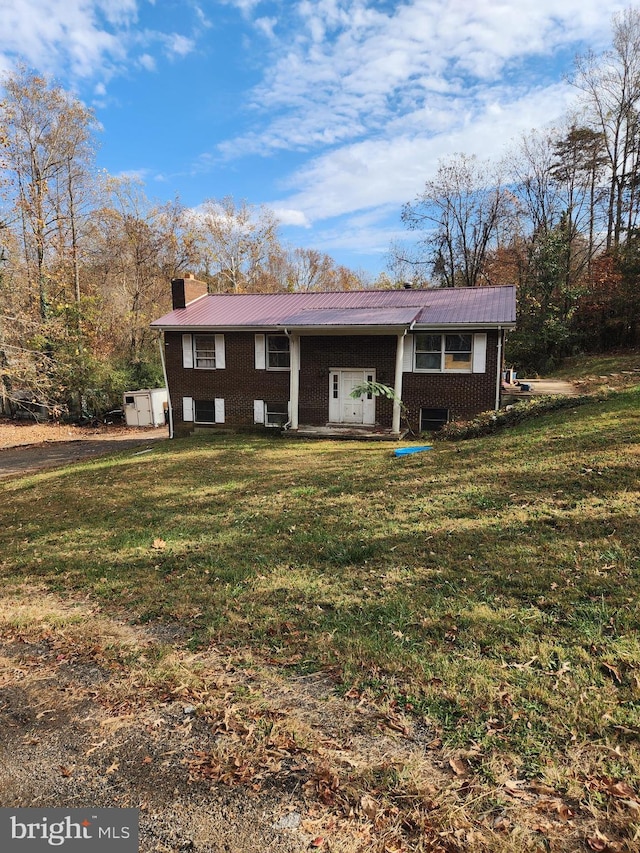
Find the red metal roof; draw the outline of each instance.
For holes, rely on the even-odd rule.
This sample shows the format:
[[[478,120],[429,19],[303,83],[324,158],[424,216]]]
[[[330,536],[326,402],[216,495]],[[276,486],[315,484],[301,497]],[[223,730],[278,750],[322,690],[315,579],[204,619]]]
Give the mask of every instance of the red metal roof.
[[[381,291],[362,291],[261,294],[214,294],[203,297],[154,321],[151,326],[162,329],[211,329],[330,328],[395,326],[408,327],[414,323],[419,327],[474,325],[515,326],[516,295],[514,286],[499,287],[410,289]]]

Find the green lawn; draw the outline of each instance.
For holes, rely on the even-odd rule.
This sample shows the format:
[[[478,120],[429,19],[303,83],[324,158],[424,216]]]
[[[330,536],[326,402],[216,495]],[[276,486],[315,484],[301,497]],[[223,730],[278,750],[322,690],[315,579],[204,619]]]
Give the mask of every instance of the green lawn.
[[[640,349],[630,349],[625,351],[592,355],[581,355],[564,359],[561,367],[553,373],[554,377],[570,380],[590,380],[595,383],[604,379],[611,381],[612,379],[623,380],[631,373],[631,382],[635,373],[636,378],[640,369]]]
[[[214,642],[305,672],[326,667],[341,691],[357,690],[402,709],[436,732],[445,748],[462,750],[489,797],[496,779],[535,780],[575,804],[585,796],[585,780],[595,780],[598,792],[619,781],[640,792],[640,465],[640,387],[603,400],[553,413],[487,438],[453,444],[435,443],[433,451],[395,459],[392,445],[237,436],[175,440],[142,455],[125,454],[0,484],[0,570],[6,595],[28,581],[62,593],[83,591],[108,612],[128,613],[132,620],[176,622],[185,627],[193,650]],[[636,806],[626,811],[602,792],[589,807],[601,810],[603,827],[627,850],[640,826]]]

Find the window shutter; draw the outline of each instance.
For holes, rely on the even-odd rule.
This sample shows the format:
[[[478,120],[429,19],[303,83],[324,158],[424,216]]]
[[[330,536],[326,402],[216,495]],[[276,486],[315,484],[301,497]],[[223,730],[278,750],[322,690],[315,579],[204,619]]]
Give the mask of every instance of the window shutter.
[[[183,411],[183,422],[192,422],[194,419],[194,412],[193,397],[183,397],[182,405]]]
[[[472,369],[474,373],[482,373],[486,372],[486,361],[487,339],[487,333],[474,333],[473,348],[473,365]]]
[[[192,334],[182,334],[182,341],[183,365],[184,368],[193,368],[194,364],[193,359],[193,349]]]
[[[259,424],[264,423],[265,418],[264,405],[264,401],[260,400],[254,400],[254,423]]]
[[[225,403],[224,399],[220,398],[216,398],[214,401],[215,423],[225,423]]]
[[[404,341],[403,366],[403,372],[413,372],[414,354],[414,335],[410,334],[406,334]]]
[[[215,363],[216,369],[223,369],[226,367],[225,358],[225,342],[223,334],[215,334]]]
[[[266,338],[264,334],[255,334],[255,368],[261,370],[266,369],[266,355],[265,351],[266,345]]]

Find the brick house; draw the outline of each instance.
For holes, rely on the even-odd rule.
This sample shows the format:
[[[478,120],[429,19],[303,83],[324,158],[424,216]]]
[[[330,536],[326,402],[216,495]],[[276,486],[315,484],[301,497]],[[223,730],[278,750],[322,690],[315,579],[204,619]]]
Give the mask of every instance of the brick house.
[[[515,290],[513,286],[443,289],[255,294],[206,294],[206,285],[189,278],[172,280],[173,310],[151,324],[164,334],[163,361],[169,395],[171,435],[182,436],[197,430],[275,428],[301,432],[306,427],[364,428],[393,436],[401,435],[401,399],[412,428],[428,431],[452,419],[465,418],[499,407],[505,332],[515,327]],[[353,399],[350,391],[369,380],[393,386],[397,401],[371,395]]]

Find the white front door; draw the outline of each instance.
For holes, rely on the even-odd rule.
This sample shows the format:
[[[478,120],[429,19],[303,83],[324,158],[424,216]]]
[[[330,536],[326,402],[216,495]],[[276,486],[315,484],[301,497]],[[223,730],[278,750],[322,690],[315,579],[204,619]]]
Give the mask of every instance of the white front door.
[[[329,405],[329,421],[333,423],[358,424],[371,425],[375,423],[375,398],[371,395],[363,395],[354,399],[351,395],[354,389],[368,381],[375,382],[375,370],[336,370],[330,372]]]

